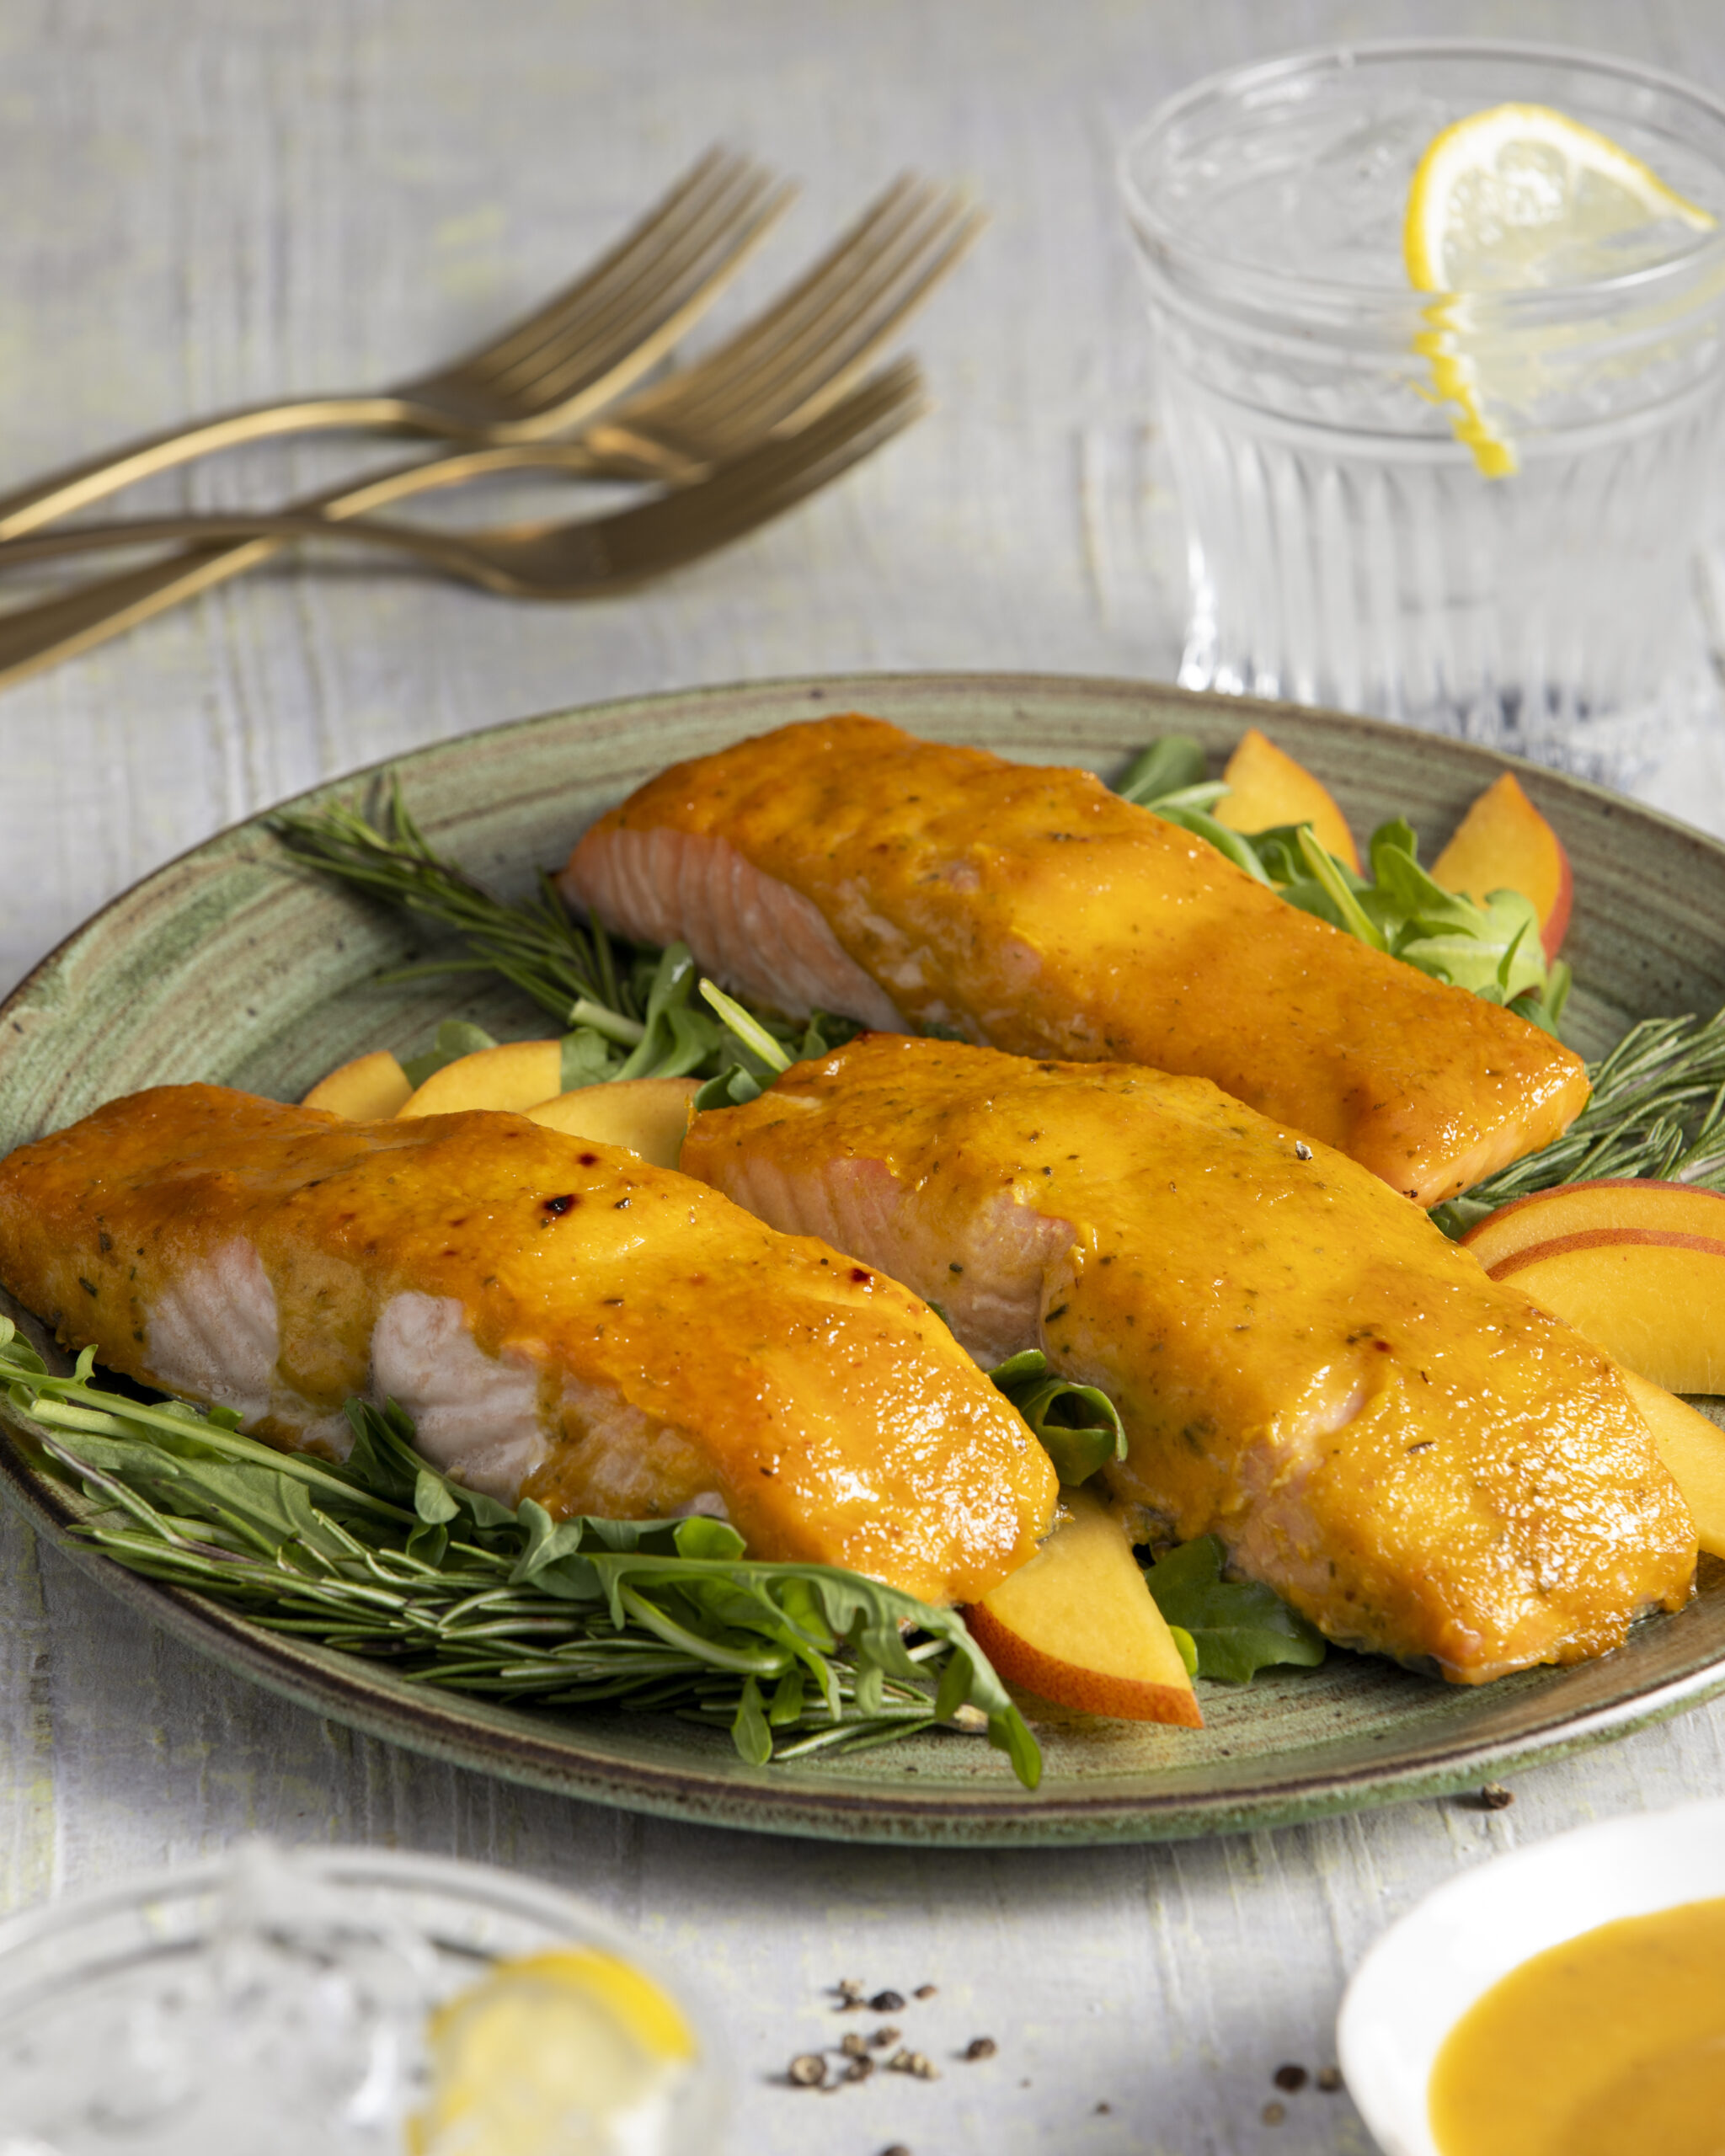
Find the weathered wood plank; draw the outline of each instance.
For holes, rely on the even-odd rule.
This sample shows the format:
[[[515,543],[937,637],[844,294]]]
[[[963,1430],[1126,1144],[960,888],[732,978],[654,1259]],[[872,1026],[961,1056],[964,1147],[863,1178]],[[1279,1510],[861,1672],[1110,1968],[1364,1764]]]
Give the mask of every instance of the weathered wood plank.
[[[0,112],[8,199],[0,248],[0,482],[211,404],[386,379],[462,344],[569,273],[708,139],[737,139],[806,179],[804,204],[722,318],[734,320],[902,164],[969,177],[996,214],[987,242],[914,331],[942,408],[828,499],[657,591],[571,610],[516,607],[406,571],[291,566],[248,580],[0,700],[0,979],[10,979],[112,892],[216,826],[341,769],[514,713],[692,681],[875,666],[1013,667],[1168,675],[1178,658],[1183,558],[1150,407],[1139,298],[1111,195],[1114,147],[1156,97],[1215,64],[1336,35],[1490,30],[1632,51],[1714,84],[1725,79],[1725,20],[1703,0],[1624,10],[1610,1],[1244,0],[1081,0],[1055,11],[1029,0],[17,0],[0,12]],[[1588,1817],[1716,1791],[1725,1772],[1725,1710],[1707,1710],[1522,1780],[1508,1813],[1428,1803],[1284,1833],[1160,1849],[1007,1855],[848,1851],[725,1837],[567,1804],[413,1759],[277,1704],[144,1632],[7,1516],[0,1519],[0,1899],[6,1904],[223,1845],[242,1831],[398,1844],[488,1858],[584,1889],[683,1961],[713,1991],[737,2048],[742,2147],[1019,2152],[1359,2151],[1366,2143],[1343,2098],[1301,2093],[1274,2130],[1260,2120],[1278,2063],[1326,2063],[1339,1988],[1379,1928],[1461,1865]],[[830,2099],[771,2084],[789,2056],[836,2031],[822,1990],[841,1974],[940,1994],[895,2020],[942,2067],[937,2084],[886,2076]],[[352,451],[289,447],[204,467],[142,498],[213,504],[275,499],[335,472]],[[1681,814],[1725,829],[1725,750],[1696,636],[1695,718],[1649,791]],[[951,2057],[981,2032],[1001,2046],[986,2065]]]

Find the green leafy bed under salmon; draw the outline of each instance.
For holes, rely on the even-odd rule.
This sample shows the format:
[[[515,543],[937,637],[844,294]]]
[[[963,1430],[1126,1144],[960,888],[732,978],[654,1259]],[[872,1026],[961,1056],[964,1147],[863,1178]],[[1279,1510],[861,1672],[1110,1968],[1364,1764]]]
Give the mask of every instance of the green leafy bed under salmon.
[[[99,1387],[86,1352],[72,1375],[56,1375],[9,1322],[0,1318],[0,1385],[38,1437],[43,1465],[88,1500],[79,1533],[128,1568],[224,1602],[259,1624],[383,1663],[407,1680],[551,1710],[614,1706],[729,1726],[739,1753],[756,1764],[880,1744],[937,1725],[985,1732],[1028,1787],[1041,1772],[1036,1740],[960,1616],[836,1568],[756,1562],[722,1521],[554,1520],[531,1499],[515,1510],[451,1482],[414,1451],[413,1426],[394,1405],[347,1404],[355,1443],[344,1464],[281,1453],[241,1433],[232,1414]],[[697,1076],[702,1106],[752,1097],[793,1061],[839,1046],[857,1027],[820,1013],[798,1025],[740,1005],[700,979],[688,949],[637,950],[571,920],[547,878],[526,902],[502,901],[435,851],[393,787],[375,819],[345,803],[279,819],[276,831],[299,862],[413,914],[457,940],[408,973],[500,974],[559,1024],[563,1090],[644,1076]],[[1567,968],[1545,961],[1527,901],[1497,894],[1484,909],[1442,891],[1419,867],[1413,830],[1399,819],[1373,834],[1370,880],[1332,859],[1306,825],[1242,837],[1210,815],[1220,795],[1196,743],[1169,736],[1131,760],[1118,790],[1208,841],[1285,898],[1408,963],[1557,1029],[1568,989]],[[1594,1176],[1660,1176],[1725,1189],[1725,1014],[1645,1021],[1593,1069],[1590,1104],[1564,1135],[1436,1211],[1452,1235],[1514,1198]],[[1199,1677],[1240,1683],[1267,1666],[1321,1662],[1322,1637],[1266,1588],[1224,1580],[1222,1545],[1210,1536],[1147,1562],[1146,1583]],[[1015,1357],[992,1374],[1073,1485],[1122,1454],[1124,1432],[1106,1395],[1060,1380],[1034,1353]],[[451,1021],[403,1068],[414,1085],[492,1036]]]

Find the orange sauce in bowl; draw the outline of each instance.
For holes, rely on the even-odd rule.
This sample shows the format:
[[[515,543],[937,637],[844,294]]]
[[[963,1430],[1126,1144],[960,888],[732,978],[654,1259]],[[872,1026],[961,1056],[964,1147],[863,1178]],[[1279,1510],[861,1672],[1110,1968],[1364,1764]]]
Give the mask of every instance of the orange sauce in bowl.
[[[1725,2156],[1725,1898],[1690,1903],[1599,1927],[1525,1961],[1478,1999],[1448,2034],[1433,2068],[1429,2098],[1432,2132],[1444,2156]]]

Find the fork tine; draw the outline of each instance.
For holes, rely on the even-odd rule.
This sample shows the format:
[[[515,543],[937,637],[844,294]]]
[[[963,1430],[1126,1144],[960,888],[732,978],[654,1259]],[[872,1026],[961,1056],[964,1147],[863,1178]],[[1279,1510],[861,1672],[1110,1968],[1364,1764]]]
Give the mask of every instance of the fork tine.
[[[702,396],[708,386],[728,382],[754,364],[760,353],[776,350],[809,318],[825,307],[858,274],[858,266],[882,247],[895,244],[907,221],[914,218],[932,191],[929,184],[905,174],[894,182],[790,290],[704,358],[679,371],[676,382],[649,390],[629,404],[630,415],[658,419],[663,405]]]
[[[637,253],[628,277],[567,310],[562,320],[508,367],[484,376],[427,377],[418,386],[446,408],[470,400],[489,439],[498,441],[535,440],[578,424],[601,405],[615,399],[655,365],[761,243],[795,192],[751,167],[738,175],[694,220],[680,226],[660,252]]]
[[[920,367],[908,356],[883,371],[796,435],[762,445],[745,453],[697,488],[662,498],[604,521],[604,588],[608,590],[640,581],[705,554],[776,517],[836,478],[929,408]]]
[[[756,438],[791,424],[803,426],[845,393],[885,340],[968,252],[986,221],[980,213],[954,208],[918,235],[895,261],[879,264],[873,275],[842,296],[793,344],[757,366],[750,377],[733,385],[729,398],[714,390],[696,408],[701,433],[718,442]]]
[[[985,221],[952,191],[927,182],[901,178],[778,304],[701,360],[617,408],[588,436],[596,452],[627,465],[635,448],[687,447],[697,456],[724,456],[771,430],[806,423],[846,392],[884,340],[963,256]]]
[[[754,360],[761,352],[775,353],[861,279],[871,275],[880,260],[895,260],[933,207],[947,196],[944,188],[908,173],[899,178],[814,265],[810,274],[762,317],[749,325],[712,358],[716,361],[722,355],[731,366]]]
[[[566,394],[590,372],[650,334],[664,321],[681,312],[692,291],[702,290],[718,267],[733,273],[792,198],[794,189],[751,170],[713,200],[700,216],[666,237],[656,252],[644,253],[628,279],[620,279],[547,328],[537,341],[488,377],[490,385],[526,403],[545,403]]]
[[[536,369],[546,350],[567,343],[570,330],[601,319],[620,304],[628,304],[644,283],[658,283],[701,256],[774,191],[773,178],[763,168],[739,160],[735,168],[684,215],[641,237],[640,242],[604,279],[572,290],[562,307],[546,309],[528,333],[515,339],[494,370],[496,376],[520,376]]]
[[[487,374],[515,363],[574,311],[586,308],[594,297],[637,276],[644,259],[656,254],[671,237],[700,217],[714,199],[756,168],[740,153],[717,144],[708,150],[608,253],[529,315],[513,323],[502,334],[435,371],[438,376],[453,372]]]

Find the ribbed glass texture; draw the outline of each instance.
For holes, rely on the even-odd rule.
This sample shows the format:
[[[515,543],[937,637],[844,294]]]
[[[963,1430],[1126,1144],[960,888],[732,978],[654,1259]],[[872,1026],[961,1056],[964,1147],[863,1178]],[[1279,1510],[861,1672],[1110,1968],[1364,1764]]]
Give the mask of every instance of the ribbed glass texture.
[[[1616,136],[1725,213],[1725,109],[1660,77],[1538,49],[1445,45],[1374,47],[1272,64],[1198,86],[1149,123],[1123,160],[1123,184],[1150,287],[1161,414],[1186,520],[1192,594],[1182,682],[1371,712],[1621,780],[1655,744],[1663,687],[1681,644],[1692,548],[1717,470],[1725,386],[1725,230],[1674,241],[1671,259],[1587,284],[1456,302],[1412,292],[1399,264],[1399,211],[1419,148],[1448,119],[1503,99],[1551,103]],[[1458,408],[1438,397],[1430,355],[1435,324],[1477,369],[1518,468],[1487,478],[1454,430]]]
[[[1183,369],[1164,368],[1160,406],[1188,527],[1192,603],[1183,683],[1372,712],[1559,760],[1589,718],[1625,712],[1657,690],[1677,642],[1687,592],[1687,557],[1717,452],[1720,398],[1710,387],[1685,397],[1646,424],[1579,447],[1543,444],[1511,480],[1486,482],[1466,455],[1399,453],[1381,437],[1311,433],[1242,408]]]

